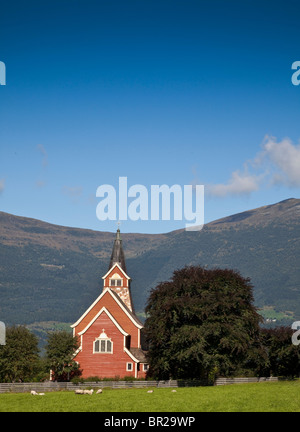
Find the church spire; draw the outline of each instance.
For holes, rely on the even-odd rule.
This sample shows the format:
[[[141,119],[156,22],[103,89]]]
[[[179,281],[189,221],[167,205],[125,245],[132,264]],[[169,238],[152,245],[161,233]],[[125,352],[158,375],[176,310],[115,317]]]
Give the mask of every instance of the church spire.
[[[115,240],[114,239],[114,243],[110,261],[109,265],[109,269],[113,267],[116,263],[120,266],[125,273],[127,273],[125,261],[125,257],[122,244],[122,240],[120,235],[120,231],[119,227],[118,227]]]
[[[133,306],[130,289],[130,282],[131,278],[127,274],[125,259],[119,226],[115,238],[108,271],[102,278],[104,280],[103,289],[110,288],[110,290],[117,294],[130,311],[133,312]]]

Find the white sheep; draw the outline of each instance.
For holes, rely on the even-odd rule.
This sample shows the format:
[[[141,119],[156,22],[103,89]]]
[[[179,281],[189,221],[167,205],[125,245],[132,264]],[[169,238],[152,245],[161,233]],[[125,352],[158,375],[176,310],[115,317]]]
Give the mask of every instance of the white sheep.
[[[97,390],[96,394],[101,394],[102,393],[102,389],[98,389],[100,390]]]
[[[83,391],[84,390],[78,389],[76,391],[75,389],[75,394],[84,394]]]
[[[46,394],[44,393],[37,393],[36,391],[32,390],[31,393],[31,395],[38,395],[41,396]]]
[[[148,390],[147,393],[153,393],[153,390]]]
[[[92,395],[94,391],[93,389],[89,390],[84,390],[83,393],[86,394]]]

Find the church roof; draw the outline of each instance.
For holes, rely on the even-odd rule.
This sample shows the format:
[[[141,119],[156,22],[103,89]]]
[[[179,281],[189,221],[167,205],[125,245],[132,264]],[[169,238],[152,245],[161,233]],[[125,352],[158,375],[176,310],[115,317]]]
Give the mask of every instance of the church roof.
[[[134,357],[140,362],[142,363],[146,363],[147,361],[146,354],[145,350],[144,352],[141,348],[130,348],[130,350],[129,350]]]
[[[109,293],[111,296],[117,303],[136,327],[141,328],[143,327],[143,324],[135,314],[131,311],[129,309],[122,300],[114,291],[109,288],[106,288],[94,302],[83,314],[75,323],[70,326],[73,328],[79,325],[82,321],[89,313],[90,312],[92,313],[87,321],[89,323],[91,323],[99,313],[99,311],[95,311],[93,314],[93,310],[94,306],[96,308],[101,299],[105,296],[106,293]]]
[[[136,316],[134,312],[129,309],[119,296],[119,295],[112,290],[110,290],[110,292],[114,297],[115,295],[116,299],[120,301],[125,309],[128,315],[130,315],[132,319],[133,320],[139,325],[142,327],[143,327],[143,324],[137,316]]]
[[[112,252],[109,265],[109,269],[110,269],[117,263],[122,269],[125,273],[127,273],[125,261],[125,257],[122,244],[122,240],[120,234],[120,230],[118,229],[117,231],[116,238],[115,238]]]

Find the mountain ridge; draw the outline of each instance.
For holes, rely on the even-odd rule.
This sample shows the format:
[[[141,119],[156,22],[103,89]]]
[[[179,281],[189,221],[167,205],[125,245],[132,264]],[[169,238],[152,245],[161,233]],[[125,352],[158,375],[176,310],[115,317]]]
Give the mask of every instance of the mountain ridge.
[[[201,231],[176,230],[165,234],[144,234],[122,233],[123,244],[128,273],[132,278],[132,294],[136,312],[142,313],[150,291],[160,282],[169,279],[175,269],[188,265],[201,265],[208,268],[232,268],[239,271],[245,277],[250,277],[254,287],[255,304],[260,308],[277,311],[293,320],[300,317],[300,274],[298,260],[300,249],[300,199],[291,198],[283,201],[232,215],[205,224]],[[102,276],[106,273],[113,244],[115,233],[96,231],[50,224],[39,220],[0,212],[0,291],[1,295],[0,320],[10,324],[27,324],[46,321],[71,322],[87,309],[102,290]]]

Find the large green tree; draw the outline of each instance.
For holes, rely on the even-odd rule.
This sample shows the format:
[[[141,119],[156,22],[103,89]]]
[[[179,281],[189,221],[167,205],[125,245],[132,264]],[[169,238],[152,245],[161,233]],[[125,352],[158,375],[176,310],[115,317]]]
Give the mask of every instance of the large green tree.
[[[39,368],[38,341],[37,337],[24,326],[14,326],[6,328],[6,345],[0,345],[0,382],[25,382],[33,379]]]
[[[73,360],[74,354],[79,345],[77,338],[74,338],[71,333],[64,331],[58,331],[49,334],[47,342],[45,349],[47,359],[47,363],[52,372],[52,379],[56,381],[68,381],[72,378],[81,374],[78,364]]]
[[[245,279],[237,272],[227,269],[218,269],[210,270],[195,266],[190,266],[174,272],[170,281],[160,283],[150,294],[146,308],[145,334],[149,345],[148,357],[150,366],[149,374],[156,378],[164,379],[173,378],[197,378],[211,376],[212,374],[229,375],[239,368],[252,363],[256,365],[261,361],[262,353],[259,338],[259,323],[261,319],[253,304],[252,286],[249,279]]]
[[[292,336],[294,332],[290,327],[281,326],[273,329],[261,329],[261,339],[268,356],[268,361],[266,362],[262,372],[265,375],[298,377],[300,374],[300,353],[299,346],[292,343]]]

